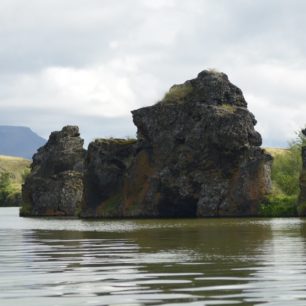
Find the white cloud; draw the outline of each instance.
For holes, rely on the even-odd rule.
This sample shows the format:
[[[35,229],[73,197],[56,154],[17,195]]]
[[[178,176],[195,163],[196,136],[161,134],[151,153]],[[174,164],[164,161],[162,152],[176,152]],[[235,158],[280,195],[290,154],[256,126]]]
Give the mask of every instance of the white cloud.
[[[264,64],[255,64],[249,63],[238,70],[233,72],[231,79],[243,89],[245,97],[248,102],[249,108],[256,116],[258,123],[257,129],[263,136],[265,145],[276,146],[286,146],[289,140],[295,138],[295,133],[305,125],[306,121],[304,115],[306,112],[306,102],[305,104],[306,92],[305,82],[306,78],[306,67],[298,67],[294,65],[279,65],[278,63]],[[229,67],[229,70],[234,69]]]
[[[145,0],[143,1],[145,6],[152,9],[160,9],[171,8],[175,6],[175,1],[173,0],[157,0],[153,1],[149,0]]]
[[[306,2],[299,0],[286,1],[282,0],[235,0],[231,1],[197,0],[128,0],[122,1],[104,0],[47,0],[41,1],[1,0],[0,8],[0,124],[27,124],[45,136],[61,124],[74,123],[81,125],[85,138],[93,138],[92,120],[97,127],[97,136],[104,135],[121,136],[136,131],[131,122],[130,110],[155,103],[171,85],[196,76],[198,72],[206,68],[214,67],[228,74],[231,81],[242,89],[258,121],[258,127],[266,145],[285,145],[288,138],[294,137],[294,131],[304,125],[306,88],[304,84],[306,79],[306,67],[304,29],[306,25]],[[121,121],[123,132],[119,132]]]
[[[84,68],[53,67],[49,67],[37,73],[18,75],[2,86],[10,89],[1,101],[2,108],[6,105],[13,107],[25,105],[30,108],[40,108],[49,111],[55,111],[67,113],[71,112],[77,115],[92,116],[117,117],[129,115],[131,110],[151,103],[154,98],[158,99],[158,83],[152,76],[139,73],[137,60],[130,58],[121,58],[110,61],[108,64]]]

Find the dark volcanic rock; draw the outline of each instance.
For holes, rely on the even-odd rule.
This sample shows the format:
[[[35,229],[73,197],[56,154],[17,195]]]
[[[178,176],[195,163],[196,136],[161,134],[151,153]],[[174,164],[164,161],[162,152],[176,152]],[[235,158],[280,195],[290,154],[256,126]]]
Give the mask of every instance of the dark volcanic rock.
[[[122,210],[121,204],[123,201],[123,185],[126,172],[130,166],[134,156],[136,140],[116,139],[97,139],[89,145],[85,164],[86,170],[84,176],[84,198],[82,210],[82,217],[117,217],[122,216],[121,210]]]
[[[230,83],[226,75],[219,72],[203,71],[194,79],[172,87],[163,100],[152,106],[139,109],[132,112],[134,122],[138,129],[138,144],[119,145],[105,140],[90,145],[86,164],[85,195],[82,215],[88,217],[106,216],[115,217],[183,217],[206,216],[250,216],[257,215],[258,205],[271,188],[270,169],[272,158],[261,149],[261,135],[254,130],[255,118],[247,109],[247,104],[240,89]]]
[[[22,192],[24,209],[22,211],[24,215],[43,216],[41,215],[58,216],[70,216],[75,215],[82,200],[83,188],[83,172],[85,152],[83,148],[83,139],[80,138],[78,127],[74,126],[66,126],[61,131],[51,133],[48,142],[42,147],[38,151],[33,157],[33,162],[31,166],[31,173],[26,179]]]
[[[33,158],[32,170],[23,187],[24,215],[74,215],[80,206],[80,216],[85,217],[187,217],[252,216],[257,215],[259,204],[271,189],[270,172],[272,158],[261,149],[261,135],[254,130],[256,121],[253,115],[248,111],[246,102],[240,89],[230,83],[225,74],[211,71],[203,71],[194,79],[172,87],[163,100],[152,106],[139,109],[132,112],[134,122],[138,129],[137,140],[111,139],[98,139],[90,144],[85,158],[82,141],[77,127],[66,127],[60,132],[52,133],[48,142]]]

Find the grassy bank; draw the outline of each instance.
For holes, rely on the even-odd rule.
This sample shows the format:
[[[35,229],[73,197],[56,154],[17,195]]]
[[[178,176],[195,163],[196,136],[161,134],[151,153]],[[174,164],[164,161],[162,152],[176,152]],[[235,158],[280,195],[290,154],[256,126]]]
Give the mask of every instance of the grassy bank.
[[[0,206],[19,206],[21,201],[21,186],[23,182],[25,177],[29,171],[30,161],[22,158],[7,156],[0,156]]]
[[[261,215],[269,217],[288,217],[297,216],[297,202],[299,194],[299,179],[302,167],[301,148],[305,141],[303,134],[298,134],[297,138],[289,144],[287,149],[279,148],[266,148],[266,151],[272,155],[274,160],[273,160],[271,177],[272,179],[272,192],[261,206],[260,211]]]

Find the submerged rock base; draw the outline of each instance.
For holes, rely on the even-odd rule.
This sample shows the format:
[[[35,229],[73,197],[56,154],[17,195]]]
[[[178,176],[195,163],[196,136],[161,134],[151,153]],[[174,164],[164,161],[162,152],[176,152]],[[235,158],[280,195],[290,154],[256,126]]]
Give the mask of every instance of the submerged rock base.
[[[225,74],[211,71],[203,71],[195,79],[187,81],[183,84],[173,86],[161,101],[152,106],[139,109],[132,112],[134,122],[137,127],[137,140],[111,139],[100,139],[91,143],[85,156],[84,171],[80,173],[79,180],[71,185],[83,187],[82,203],[80,209],[80,217],[210,217],[233,216],[257,216],[259,205],[271,188],[270,173],[272,158],[260,148],[262,136],[254,130],[256,121],[253,115],[248,111],[246,102],[240,89],[229,82],[228,78]],[[30,202],[33,208],[31,212],[40,214],[41,208],[46,213],[44,197],[50,198],[43,189],[43,197],[35,192],[45,186],[38,182],[40,177],[51,179],[50,174],[46,175],[36,171],[38,156],[34,157],[32,172],[24,187],[24,199]],[[56,199],[62,199],[61,185],[67,180],[52,176],[57,186],[53,188]],[[74,207],[79,206],[81,190],[69,193]],[[85,153],[78,147],[78,164]],[[60,159],[58,155],[51,163],[56,165]],[[71,166],[68,170],[74,171],[75,165]],[[40,167],[45,163],[41,160]],[[70,152],[76,151],[72,147]]]

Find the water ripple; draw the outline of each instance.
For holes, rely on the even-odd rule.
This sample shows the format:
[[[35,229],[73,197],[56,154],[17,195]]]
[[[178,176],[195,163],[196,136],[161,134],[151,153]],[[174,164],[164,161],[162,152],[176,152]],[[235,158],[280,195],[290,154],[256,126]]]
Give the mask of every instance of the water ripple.
[[[281,219],[173,220],[150,220],[106,221],[86,222],[78,220],[58,220],[26,219],[18,218],[16,209],[1,209],[0,217],[0,305],[7,306],[21,304],[25,306],[108,305],[187,305],[191,306],[208,305],[306,305],[306,225],[303,219]]]

